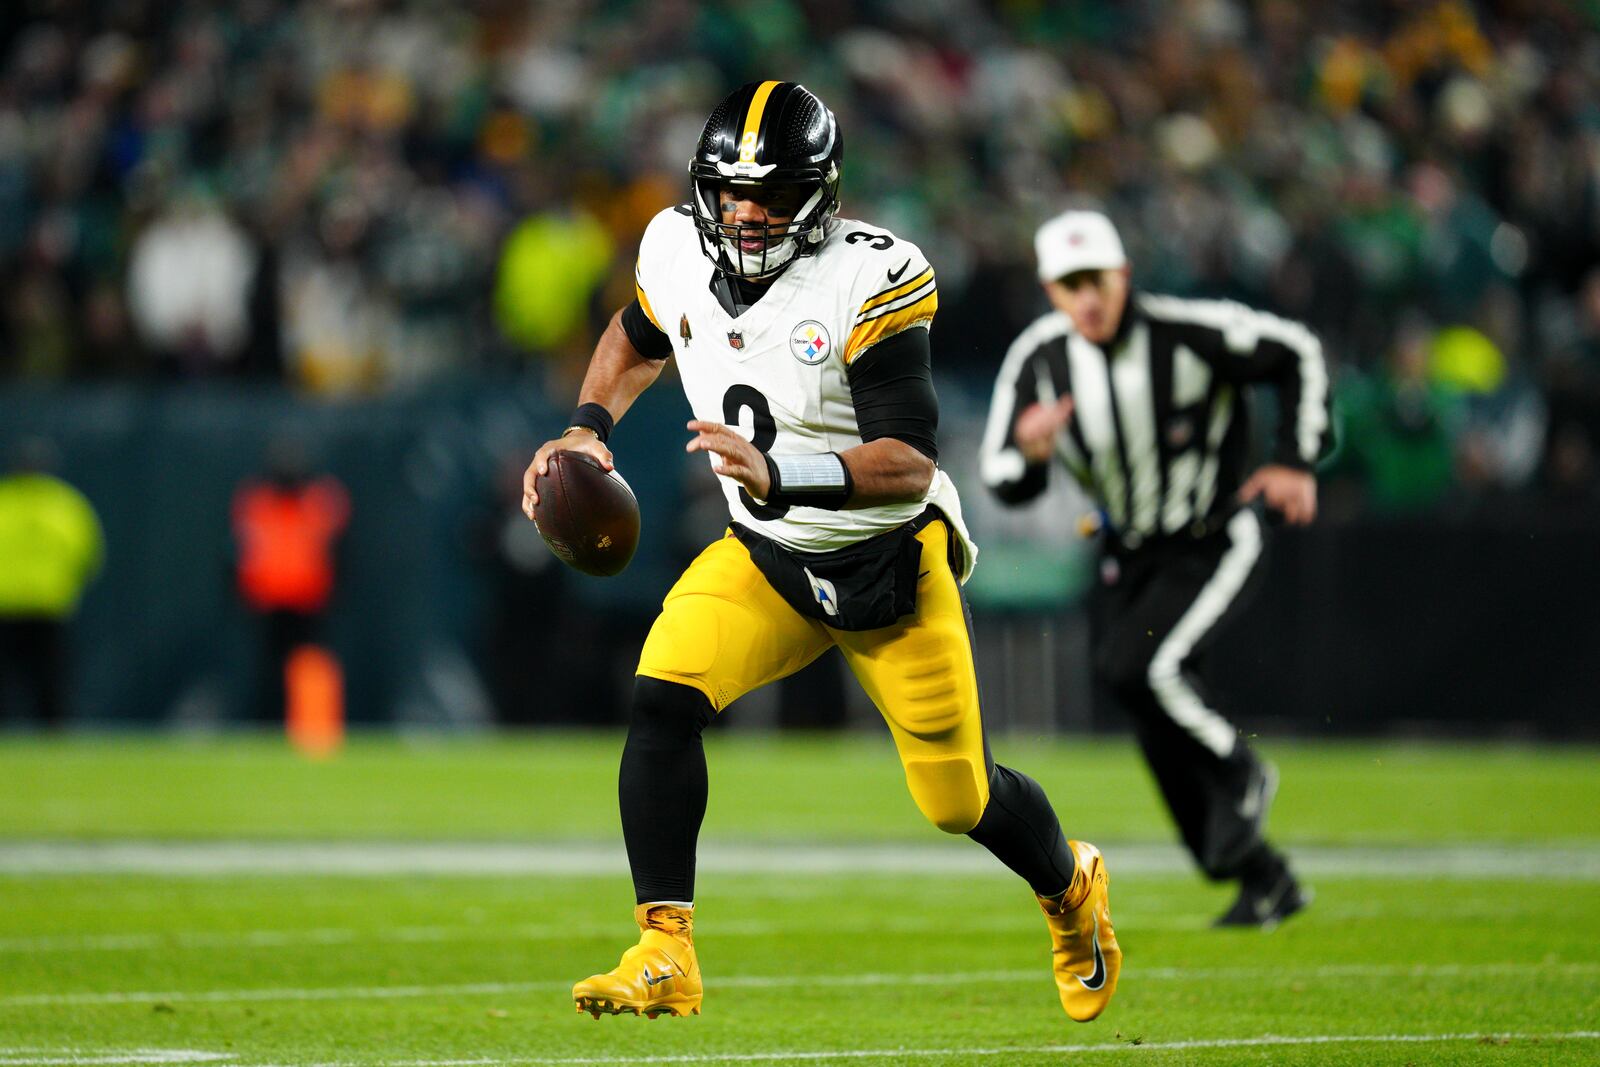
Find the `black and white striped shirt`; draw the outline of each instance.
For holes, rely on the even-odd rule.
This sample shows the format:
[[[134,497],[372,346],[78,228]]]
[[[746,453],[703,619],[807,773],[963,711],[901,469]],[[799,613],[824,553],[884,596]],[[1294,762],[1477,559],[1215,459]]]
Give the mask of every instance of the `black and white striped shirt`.
[[[1033,322],[1012,344],[998,377],[982,448],[981,470],[984,483],[1009,504],[1031,499],[1045,489],[1049,464],[1029,464],[1014,444],[1016,416],[1034,402],[1050,404],[1069,392],[1075,401],[1071,421],[1057,438],[1056,455],[1102,506],[1114,535],[1127,547],[1182,532],[1199,534],[1218,527],[1236,509],[1233,500],[1249,461],[1249,418],[1244,385],[1269,382],[1278,388],[1280,415],[1272,461],[1308,470],[1322,453],[1329,429],[1329,380],[1319,340],[1303,325],[1229,301],[1184,299],[1139,293],[1132,296],[1117,335],[1104,349],[1078,335],[1067,316],[1055,310]]]

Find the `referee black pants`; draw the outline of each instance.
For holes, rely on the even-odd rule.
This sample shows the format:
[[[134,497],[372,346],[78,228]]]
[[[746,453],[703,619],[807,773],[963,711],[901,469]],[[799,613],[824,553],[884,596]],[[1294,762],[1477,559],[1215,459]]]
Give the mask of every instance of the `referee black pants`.
[[[11,718],[13,701],[17,701],[18,720],[30,710],[44,728],[56,731],[63,727],[66,715],[66,627],[61,619],[44,616],[0,617],[0,724]]]
[[[1220,530],[1198,539],[1180,538],[1106,556],[1090,608],[1096,688],[1130,715],[1141,747],[1185,843],[1202,870],[1213,879],[1238,878],[1246,861],[1261,853],[1260,764],[1235,727],[1217,707],[1202,680],[1205,653],[1212,639],[1245,600],[1263,550],[1262,527],[1254,512],[1242,509]]]

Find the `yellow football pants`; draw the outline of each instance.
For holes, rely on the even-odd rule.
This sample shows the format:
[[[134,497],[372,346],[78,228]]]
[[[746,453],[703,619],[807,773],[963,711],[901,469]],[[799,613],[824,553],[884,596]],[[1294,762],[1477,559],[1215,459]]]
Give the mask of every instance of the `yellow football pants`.
[[[916,612],[889,627],[868,631],[841,631],[798,613],[769,585],[740,541],[730,534],[706,548],[671,589],[643,647],[637,674],[694,687],[704,693],[717,712],[744,694],[801,669],[832,645],[839,648],[850,668],[888,724],[904,766],[909,790],[923,815],[945,832],[964,833],[976,826],[988,801],[988,778],[972,649],[956,578],[949,565],[947,526],[936,520],[916,535],[922,546]]]

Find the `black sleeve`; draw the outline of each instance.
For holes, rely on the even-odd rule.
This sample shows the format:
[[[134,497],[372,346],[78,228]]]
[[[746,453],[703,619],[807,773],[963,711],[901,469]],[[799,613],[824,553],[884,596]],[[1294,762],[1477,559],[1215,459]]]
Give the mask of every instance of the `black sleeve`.
[[[1300,323],[1230,302],[1198,302],[1194,304],[1218,309],[1208,312],[1215,341],[1210,346],[1197,346],[1194,350],[1210,360],[1219,375],[1238,384],[1271,383],[1278,388],[1279,416],[1274,462],[1310,471],[1329,450],[1331,419],[1329,374],[1320,340]]]
[[[900,440],[937,463],[938,400],[931,379],[931,353],[928,330],[924,327],[911,327],[875,345],[852,362],[847,373],[862,442],[885,438]]]
[[[658,360],[670,357],[673,353],[672,343],[668,335],[650,320],[636,297],[623,311],[621,317],[622,328],[637,351],[647,359]]]

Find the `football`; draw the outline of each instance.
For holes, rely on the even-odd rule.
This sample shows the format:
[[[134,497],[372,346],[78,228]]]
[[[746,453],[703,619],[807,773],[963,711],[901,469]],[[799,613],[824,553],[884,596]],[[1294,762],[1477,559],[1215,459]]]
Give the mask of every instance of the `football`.
[[[558,558],[582,573],[598,576],[615,576],[628,565],[637,547],[641,524],[637,499],[623,478],[614,471],[606,471],[600,463],[588,455],[563,449],[550,455],[546,474],[537,478],[535,488],[538,498],[533,518],[540,535]]]

